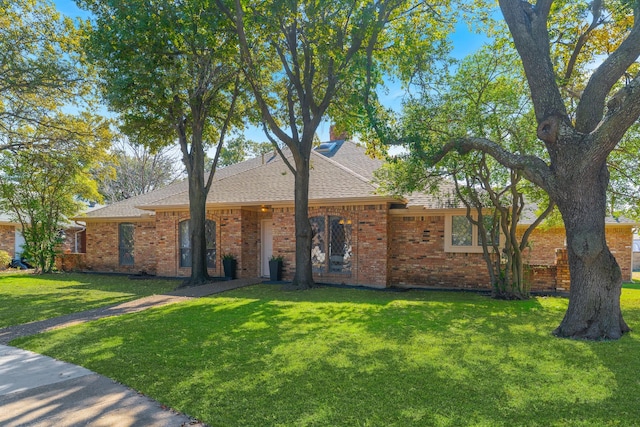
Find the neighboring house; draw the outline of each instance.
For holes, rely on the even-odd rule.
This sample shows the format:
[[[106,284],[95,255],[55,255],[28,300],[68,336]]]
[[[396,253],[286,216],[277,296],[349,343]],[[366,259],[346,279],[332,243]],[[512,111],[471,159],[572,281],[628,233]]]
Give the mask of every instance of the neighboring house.
[[[12,259],[20,259],[23,251],[24,238],[22,234],[22,227],[20,223],[14,221],[6,214],[0,213],[0,250],[8,252]],[[64,241],[60,249],[64,254],[75,253],[86,253],[84,226],[76,224],[68,224],[64,230]]]
[[[633,271],[640,271],[640,239],[636,239],[634,240],[633,241]]]
[[[22,252],[22,245],[24,240],[20,231],[21,229],[20,224],[13,221],[5,214],[0,213],[0,250],[5,251],[14,259],[19,257]]]
[[[465,211],[446,198],[427,195],[417,195],[403,199],[377,194],[372,174],[383,162],[368,157],[363,148],[349,141],[340,140],[322,144],[311,153],[309,217],[313,228],[312,259],[315,280],[319,282],[381,287],[402,286],[485,288],[490,286],[488,274],[477,239],[477,232],[465,217]],[[284,256],[284,279],[292,279],[295,253],[294,212],[294,177],[280,157],[273,153],[217,170],[207,202],[207,221],[208,263],[211,276],[223,276],[221,254],[230,252],[238,259],[238,277],[268,276],[268,259],[274,254]],[[100,272],[144,273],[181,278],[190,274],[189,210],[187,181],[182,181],[152,192],[95,210],[76,220],[86,223],[86,251],[84,270]],[[555,290],[568,288],[568,279],[563,228],[533,233],[527,260],[531,266],[529,275],[535,289]],[[631,278],[632,223],[607,223],[608,243],[620,263],[625,281]]]

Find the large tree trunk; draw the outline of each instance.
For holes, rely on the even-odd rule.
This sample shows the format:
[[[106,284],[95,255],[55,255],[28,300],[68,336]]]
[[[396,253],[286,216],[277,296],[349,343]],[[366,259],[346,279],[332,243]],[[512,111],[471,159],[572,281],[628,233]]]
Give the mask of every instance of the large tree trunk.
[[[202,141],[202,122],[195,121],[192,126],[191,151],[188,150],[187,137],[183,125],[178,127],[178,134],[183,155],[183,161],[186,167],[188,177],[189,191],[190,225],[191,260],[191,277],[184,282],[184,286],[193,286],[207,283],[210,279],[207,269],[206,258],[206,238],[205,234],[206,204],[207,193],[205,189],[204,153]],[[200,116],[194,112],[194,116]]]
[[[309,155],[306,160],[296,162],[295,187],[295,224],[296,246],[296,258],[295,262],[296,268],[293,284],[296,289],[307,289],[313,287],[314,283],[312,275],[311,250],[312,232],[308,216],[309,182]]]
[[[620,307],[620,298],[622,279],[620,267],[608,248],[605,238],[606,192],[608,184],[608,172],[606,164],[602,164],[597,172],[578,174],[571,170],[573,165],[566,161],[567,165],[564,169],[558,168],[557,178],[570,180],[569,191],[556,195],[556,201],[563,218],[566,231],[568,258],[571,281],[569,305],[564,318],[554,334],[561,337],[591,339],[617,339],[630,330],[622,318]]]
[[[191,275],[188,284],[193,286],[203,284],[210,280],[208,273],[206,259],[206,239],[205,232],[206,210],[206,195],[204,191],[204,179],[202,171],[192,171],[189,175],[189,189],[190,223],[191,253],[192,258]]]

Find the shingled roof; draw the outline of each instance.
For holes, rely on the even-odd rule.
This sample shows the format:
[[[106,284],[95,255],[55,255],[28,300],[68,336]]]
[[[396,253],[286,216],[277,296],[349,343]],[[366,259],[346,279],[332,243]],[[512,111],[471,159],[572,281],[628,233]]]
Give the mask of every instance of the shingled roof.
[[[376,186],[372,181],[374,171],[382,165],[382,161],[368,157],[364,148],[350,141],[331,141],[331,152],[313,151],[311,157],[309,199],[311,203],[335,202],[350,203],[366,200],[391,201],[395,198],[375,194]],[[207,201],[207,206],[233,206],[290,205],[294,204],[294,176],[277,153],[273,152],[233,165],[217,170]],[[119,202],[89,213],[83,219],[87,220],[136,218],[155,215],[153,211],[167,209],[186,209],[188,205],[188,181],[184,180],[158,190]]]

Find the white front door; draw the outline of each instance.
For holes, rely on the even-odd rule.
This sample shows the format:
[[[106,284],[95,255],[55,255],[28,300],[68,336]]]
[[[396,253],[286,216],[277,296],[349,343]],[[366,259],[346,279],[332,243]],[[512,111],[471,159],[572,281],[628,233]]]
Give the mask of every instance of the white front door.
[[[273,253],[273,227],[272,220],[271,219],[267,220],[263,220],[261,223],[261,257],[262,261],[261,274],[265,277],[269,276],[269,261]]]
[[[20,259],[23,251],[23,246],[25,242],[24,238],[22,234],[19,230],[15,229],[15,244],[14,259]]]

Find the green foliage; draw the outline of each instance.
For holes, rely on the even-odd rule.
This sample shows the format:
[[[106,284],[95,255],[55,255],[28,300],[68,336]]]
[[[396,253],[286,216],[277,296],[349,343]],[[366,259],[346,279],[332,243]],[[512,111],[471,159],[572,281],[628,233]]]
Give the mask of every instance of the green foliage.
[[[520,62],[513,48],[506,42],[496,41],[458,63],[453,74],[445,73],[404,106],[402,123],[397,128],[399,139],[409,153],[404,157],[392,159],[378,175],[382,190],[396,194],[406,194],[415,191],[428,191],[446,197],[441,202],[443,207],[466,208],[468,220],[478,227],[486,263],[498,298],[520,298],[528,296],[528,285],[524,282],[522,252],[526,248],[527,236],[521,240],[514,231],[523,213],[525,193],[529,204],[536,202],[548,206],[548,196],[524,179],[520,171],[507,169],[482,152],[453,152],[434,165],[433,159],[444,144],[471,135],[475,138],[490,140],[515,153],[529,155],[542,153],[535,137],[535,119],[526,88],[520,83],[523,79]],[[485,237],[500,233],[503,237],[499,241]],[[529,221],[536,220],[534,212],[528,212]],[[545,216],[550,213],[543,209],[540,214]]]
[[[93,13],[93,19],[87,25],[88,36],[85,45],[89,61],[97,67],[103,83],[103,95],[110,107],[121,115],[123,132],[137,142],[155,149],[178,143],[180,147],[189,185],[192,260],[190,284],[201,284],[208,280],[206,264],[206,243],[204,237],[206,200],[227,132],[234,127],[242,127],[243,110],[247,107],[243,97],[243,76],[240,69],[237,42],[233,26],[213,0],[192,0],[181,2],[162,0],[103,1],[93,0],[80,0],[79,4]],[[205,168],[205,150],[216,145],[216,152],[208,172]]]
[[[244,136],[239,135],[228,140],[227,144],[223,147],[220,154],[219,163],[220,167],[228,166],[269,152],[273,152],[274,150],[273,144],[269,142],[256,142],[251,140],[247,140]]]
[[[240,289],[221,295],[102,320],[14,341],[15,345],[78,364],[123,383],[168,406],[195,417],[209,425],[438,426],[586,426],[635,425],[640,416],[637,354],[640,350],[640,339],[634,331],[617,342],[592,342],[554,339],[548,332],[562,318],[568,300],[559,298],[538,298],[507,303],[472,294],[413,291],[400,293],[321,288],[302,293],[282,292],[277,287],[264,285]],[[623,289],[621,305],[631,324],[640,323],[640,290]]]
[[[84,45],[89,61],[97,67],[103,82],[103,94],[110,107],[121,114],[123,122],[122,128],[131,139],[148,146],[157,147],[175,144],[177,126],[182,127],[188,139],[202,137],[205,145],[218,141],[230,105],[237,72],[237,55],[232,28],[216,7],[207,0],[196,0],[179,3],[161,0],[148,1],[136,0],[124,2],[118,0],[106,1],[82,0],[80,6],[92,12],[96,19],[86,24],[88,35]]]
[[[67,105],[79,106],[84,101],[90,101],[90,70],[82,67],[79,61],[81,56],[78,46],[82,34],[69,19],[62,19],[51,2],[47,0],[1,0],[0,5],[0,127],[2,131],[0,138],[0,149],[19,148],[24,144],[38,144],[47,142],[37,139],[23,140],[20,136],[25,126],[59,128],[60,124],[57,118],[59,109]]]
[[[39,275],[23,274],[10,274],[0,275],[0,299],[3,303],[0,307],[0,328],[57,317],[68,314],[112,305],[151,295],[169,292],[179,285],[180,281],[156,279],[134,280],[120,275],[75,274],[56,273]]]
[[[636,124],[629,129],[618,146],[610,155],[608,159],[608,163],[610,174],[610,179],[609,190],[607,194],[608,200],[608,213],[615,218],[624,217],[639,221],[640,219],[640,174],[638,174],[640,167],[640,124]]]
[[[7,251],[1,250],[0,251],[0,270],[4,270],[8,267],[12,260],[11,256],[10,255]]]
[[[85,114],[77,117],[59,115],[56,119],[60,124],[59,130],[47,126],[34,129],[28,128],[22,129],[19,138],[24,148],[16,152],[5,152],[0,157],[0,209],[9,213],[22,227],[22,233],[25,239],[23,255],[42,272],[50,272],[54,267],[56,254],[62,239],[62,231],[71,218],[80,212],[83,205],[82,200],[100,200],[96,182],[92,180],[89,172],[105,155],[111,136],[107,123],[99,119]],[[35,139],[46,142],[35,147],[29,142]],[[18,139],[18,134],[12,134],[10,141]]]

